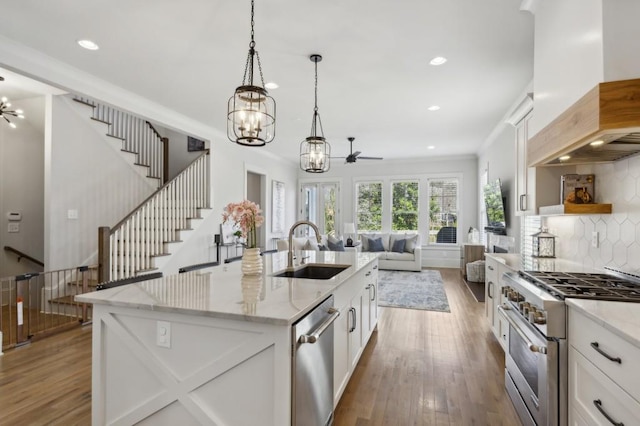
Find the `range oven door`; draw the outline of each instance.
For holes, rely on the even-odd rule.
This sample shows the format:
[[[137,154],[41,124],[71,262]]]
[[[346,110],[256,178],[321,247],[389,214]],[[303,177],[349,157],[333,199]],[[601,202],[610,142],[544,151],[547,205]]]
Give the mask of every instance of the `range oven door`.
[[[557,341],[548,341],[517,313],[499,306],[500,311],[508,321],[509,326],[508,345],[506,353],[506,372],[507,390],[514,387],[518,392],[509,392],[523,424],[531,424],[532,419],[536,425],[557,424],[557,404],[549,401],[554,399],[557,395],[556,391],[550,389],[551,386],[557,386],[557,381],[550,378],[550,371],[556,371],[558,348]],[[550,409],[556,413],[550,413]]]

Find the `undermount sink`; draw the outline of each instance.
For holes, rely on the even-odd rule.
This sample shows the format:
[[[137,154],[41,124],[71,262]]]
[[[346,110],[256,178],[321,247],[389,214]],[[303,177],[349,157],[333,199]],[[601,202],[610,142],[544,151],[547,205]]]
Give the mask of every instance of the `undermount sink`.
[[[272,275],[275,277],[281,277],[296,278],[325,280],[333,277],[351,266],[352,265],[336,265],[314,264],[308,264],[300,268],[292,270],[286,270],[280,273]]]

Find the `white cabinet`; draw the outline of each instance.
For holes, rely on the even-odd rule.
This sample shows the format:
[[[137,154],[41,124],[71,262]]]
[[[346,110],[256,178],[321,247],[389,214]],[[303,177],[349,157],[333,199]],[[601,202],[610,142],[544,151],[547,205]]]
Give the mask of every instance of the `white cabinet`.
[[[527,167],[527,151],[528,129],[529,122],[532,116],[530,111],[516,126],[516,140],[515,153],[516,157],[515,186],[515,210],[516,215],[535,214],[535,169]]]
[[[539,206],[547,206],[560,204],[560,193],[561,175],[575,173],[575,166],[539,167],[538,168],[528,167],[527,145],[530,134],[529,129],[533,112],[529,112],[516,126],[515,154],[516,158],[514,210],[516,215],[537,215]]]
[[[341,287],[334,295],[335,308],[340,310],[340,315],[334,324],[334,406],[336,406],[373,332],[377,325],[378,306],[377,301],[377,272],[378,268],[377,260],[357,275],[347,287]]]
[[[362,301],[362,345],[364,346],[370,337],[377,325],[378,313],[378,304],[377,300],[378,296],[377,290],[378,278],[378,268],[376,264],[370,271],[365,273],[365,284]]]
[[[579,417],[587,421],[581,424],[597,425],[602,424],[640,424],[640,372],[635,366],[635,361],[640,358],[640,349],[603,327],[574,308],[570,308],[568,332],[569,340],[568,372],[569,386],[569,424],[575,424],[580,421]]]
[[[502,292],[503,282],[502,276],[506,272],[513,271],[507,265],[488,253],[485,256],[485,315],[493,333],[496,337],[503,348],[506,348],[508,335],[507,331],[508,327],[508,323],[506,319],[499,314],[498,307],[502,304],[503,300]]]

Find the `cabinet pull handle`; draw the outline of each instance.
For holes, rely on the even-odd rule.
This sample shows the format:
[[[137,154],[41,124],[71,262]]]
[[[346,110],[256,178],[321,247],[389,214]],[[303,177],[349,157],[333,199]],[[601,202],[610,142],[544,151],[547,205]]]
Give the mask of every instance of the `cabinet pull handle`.
[[[493,294],[492,290],[494,283],[491,281],[489,281],[488,284],[488,291],[487,293],[489,298],[492,299],[493,299]]]
[[[366,276],[370,276],[371,275],[371,271],[369,271],[364,275]]]
[[[377,269],[378,269],[378,265],[375,265],[373,268],[374,270]]]
[[[606,412],[602,406],[602,402],[598,399],[599,400],[594,400],[593,403],[600,412],[612,425],[619,426],[624,426],[624,422],[617,422]]]
[[[355,324],[353,324],[353,313],[355,309],[353,308],[349,308],[349,312],[351,315],[350,314],[351,320],[351,325],[349,328],[349,333],[353,333],[353,329],[354,331],[356,328]]]
[[[599,343],[597,342],[591,342],[590,344],[593,349],[609,360],[613,362],[617,362],[617,363],[621,364],[621,358],[619,357],[614,357],[608,354],[599,347]]]
[[[526,209],[526,194],[521,194],[519,198],[520,209],[521,211],[525,211]],[[524,199],[524,204],[523,202]]]
[[[537,410],[538,408],[539,410],[539,403],[537,398],[532,394],[531,393],[530,398]]]
[[[355,308],[351,308],[353,321],[353,325],[351,330],[349,331],[351,332],[355,331],[357,326],[357,315],[356,310]]]
[[[371,301],[375,301],[377,296],[376,289],[376,288],[375,284],[372,284],[371,287],[373,290],[373,297],[369,300]]]
[[[492,271],[495,269],[490,265],[488,265],[487,268]]]

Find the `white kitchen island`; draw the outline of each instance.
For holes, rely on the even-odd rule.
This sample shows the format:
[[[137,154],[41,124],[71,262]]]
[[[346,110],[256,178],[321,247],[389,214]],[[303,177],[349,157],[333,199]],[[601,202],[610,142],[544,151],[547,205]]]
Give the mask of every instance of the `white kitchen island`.
[[[264,274],[257,278],[242,277],[239,262],[76,296],[76,301],[93,303],[92,425],[121,424],[185,425],[196,424],[227,425],[291,425],[291,408],[292,348],[291,325],[333,293],[341,317],[334,324],[334,403],[338,401],[377,321],[377,258],[375,254],[334,252],[299,252],[297,258],[307,257],[307,263],[351,265],[329,280],[272,277],[286,267],[286,252],[264,255]]]

